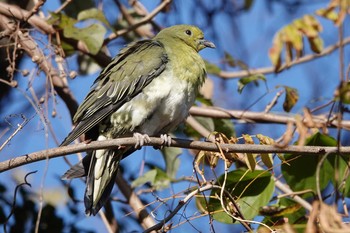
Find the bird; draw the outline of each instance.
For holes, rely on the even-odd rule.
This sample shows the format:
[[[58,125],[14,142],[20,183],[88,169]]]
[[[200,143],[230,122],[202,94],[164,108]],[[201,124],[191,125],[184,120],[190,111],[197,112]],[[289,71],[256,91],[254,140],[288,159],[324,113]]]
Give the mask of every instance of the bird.
[[[197,26],[181,24],[162,29],[153,39],[146,39],[131,43],[123,48],[101,72],[94,82],[89,92],[79,107],[73,118],[74,128],[59,146],[67,146],[80,136],[85,135],[85,140],[101,141],[123,137],[135,137],[138,142],[136,146],[127,146],[116,149],[101,149],[90,152],[77,164],[72,167],[63,175],[61,179],[71,179],[86,176],[86,187],[84,196],[85,212],[87,216],[96,215],[108,199],[113,188],[120,161],[132,153],[149,140],[150,136],[161,136],[168,145],[170,140],[168,134],[186,119],[198,93],[206,78],[206,69],[205,64],[198,52],[205,48],[215,48],[215,43],[205,39],[202,31]]]

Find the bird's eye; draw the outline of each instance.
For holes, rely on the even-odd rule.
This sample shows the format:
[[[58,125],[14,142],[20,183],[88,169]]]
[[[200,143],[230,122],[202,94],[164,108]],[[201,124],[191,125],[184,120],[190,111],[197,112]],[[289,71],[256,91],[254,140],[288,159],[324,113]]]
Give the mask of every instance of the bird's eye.
[[[190,36],[191,34],[192,36],[192,34],[191,30],[186,30],[185,33]]]

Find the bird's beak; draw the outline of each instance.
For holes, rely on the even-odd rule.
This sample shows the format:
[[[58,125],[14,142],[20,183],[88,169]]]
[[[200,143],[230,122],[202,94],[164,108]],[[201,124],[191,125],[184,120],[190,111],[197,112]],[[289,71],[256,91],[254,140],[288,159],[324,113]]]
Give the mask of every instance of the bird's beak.
[[[214,48],[216,47],[214,43],[210,41],[203,39],[202,39],[198,42],[205,47]]]

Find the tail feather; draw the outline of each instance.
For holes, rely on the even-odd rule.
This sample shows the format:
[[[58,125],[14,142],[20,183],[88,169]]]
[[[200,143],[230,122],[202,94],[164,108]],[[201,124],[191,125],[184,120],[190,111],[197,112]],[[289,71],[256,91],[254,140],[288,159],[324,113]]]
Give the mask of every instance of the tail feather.
[[[119,163],[122,156],[119,151],[107,150],[98,150],[93,152],[92,158],[89,171],[86,182],[86,187],[84,201],[87,215],[96,215],[108,199],[113,188],[117,172],[118,172]]]
[[[119,167],[120,160],[128,156],[136,150],[134,147],[124,147],[123,149],[111,150],[102,149],[90,152],[78,163],[68,170],[62,177],[62,179],[69,179],[82,177],[86,176],[86,187],[84,201],[87,215],[96,215],[106,202],[111,194]],[[107,139],[105,137],[100,135],[98,138],[99,141]]]
[[[72,167],[68,170],[67,169],[66,173],[60,178],[64,180],[70,179],[79,178],[87,176],[90,165],[92,154],[93,153],[88,153],[85,157]]]

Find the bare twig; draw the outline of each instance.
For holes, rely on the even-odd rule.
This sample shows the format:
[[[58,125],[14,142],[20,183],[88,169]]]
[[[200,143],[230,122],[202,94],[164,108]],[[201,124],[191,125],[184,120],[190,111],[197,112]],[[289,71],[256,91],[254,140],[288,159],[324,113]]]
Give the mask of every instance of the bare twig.
[[[314,60],[314,59],[322,57],[327,55],[341,47],[339,46],[344,46],[350,43],[350,37],[346,37],[342,42],[340,41],[333,45],[329,46],[326,48],[320,53],[316,54],[312,54],[304,56],[296,60],[292,61],[287,64],[286,63],[282,64],[279,70],[279,72],[280,72],[291,67],[292,66],[300,64]],[[270,74],[275,72],[275,67],[264,67],[262,68],[254,69],[238,71],[239,72],[233,72],[221,71],[218,75],[219,77],[224,78],[230,79],[233,78],[240,78],[251,75],[260,74]]]
[[[30,121],[23,115],[21,115],[21,116],[23,120],[24,121],[20,124],[17,124],[17,128],[5,141],[0,147],[0,151],[4,148],[5,144],[6,146],[18,132],[23,129],[23,127]]]
[[[31,187],[31,185],[27,180],[28,176],[37,172],[38,171],[32,171],[34,172],[30,172],[26,174],[24,178],[24,182],[16,186],[14,193],[14,195],[11,211],[9,215],[7,216],[5,221],[3,227],[5,233],[7,232],[7,223],[11,217],[14,212],[14,209],[16,205],[16,201],[18,189],[24,185],[29,185],[27,186]]]
[[[134,30],[140,26],[141,26],[148,23],[149,22],[162,10],[169,4],[173,1],[171,0],[163,0],[159,6],[155,8],[152,12],[147,15],[142,19],[136,23],[132,25],[126,29],[123,29],[111,34],[105,39],[103,44],[105,45],[109,43],[110,41],[131,31]]]
[[[182,207],[196,195],[201,192],[202,192],[213,189],[215,185],[211,184],[208,184],[204,186],[193,191],[187,195],[184,199],[180,200],[178,204],[175,208],[175,209],[171,211],[169,215],[162,220],[162,221],[148,229],[143,232],[146,233],[147,233],[161,229],[165,224],[169,221],[179,212]],[[220,186],[217,187],[221,188]]]
[[[245,120],[249,122],[262,123],[267,123],[286,124],[289,122],[296,123],[296,115],[292,114],[284,115],[260,112],[255,112],[239,110],[228,110],[220,108],[212,107],[201,107],[193,106],[190,110],[190,114],[194,116],[200,116],[216,118],[231,119],[236,119]],[[319,115],[312,115],[313,122],[318,124],[323,125],[334,128],[338,127],[338,120],[328,121],[327,116]],[[346,129],[350,130],[350,121],[344,121],[344,120],[340,122],[340,127]],[[304,119],[303,122],[306,123],[306,119]]]
[[[120,190],[127,199],[128,204],[131,206],[135,213],[137,218],[140,222],[141,226],[145,229],[146,229],[150,228],[156,224],[154,220],[148,213],[144,205],[136,194],[135,194],[130,186],[122,176],[119,172],[117,176],[116,182]]]
[[[78,104],[66,81],[60,77],[58,73],[51,63],[46,59],[42,51],[36,43],[29,34],[24,34],[19,30],[16,32],[19,38],[19,42],[21,46],[32,59],[32,61],[38,64],[41,70],[45,73],[52,83],[57,93],[64,101],[72,116],[75,114]]]

